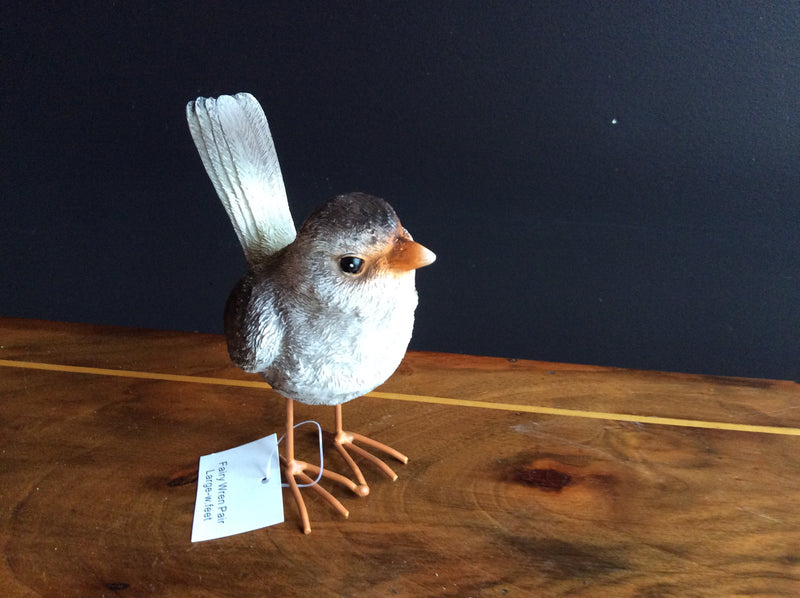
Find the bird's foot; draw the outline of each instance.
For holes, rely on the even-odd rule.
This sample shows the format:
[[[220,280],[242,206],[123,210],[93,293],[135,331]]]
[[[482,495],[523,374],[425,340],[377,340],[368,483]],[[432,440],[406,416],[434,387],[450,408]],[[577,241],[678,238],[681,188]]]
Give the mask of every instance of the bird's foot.
[[[362,457],[373,463],[395,482],[398,476],[383,460],[354,443],[356,441],[379,450],[393,457],[404,464],[408,464],[408,457],[391,447],[360,434],[340,430],[335,434],[334,444],[353,472],[359,484],[355,492],[361,496],[366,496],[369,492],[369,488],[360,469],[348,452],[347,448]]]
[[[309,534],[311,530],[309,517],[300,489],[299,480],[301,484],[310,486],[347,519],[349,512],[342,503],[313,480],[306,472],[307,471],[318,477],[320,471],[320,467],[303,461],[293,460],[287,461],[284,457],[280,457],[286,480],[290,488],[298,508],[304,533]],[[345,476],[326,470],[322,470],[322,476],[345,486],[357,494],[362,495],[357,484]]]

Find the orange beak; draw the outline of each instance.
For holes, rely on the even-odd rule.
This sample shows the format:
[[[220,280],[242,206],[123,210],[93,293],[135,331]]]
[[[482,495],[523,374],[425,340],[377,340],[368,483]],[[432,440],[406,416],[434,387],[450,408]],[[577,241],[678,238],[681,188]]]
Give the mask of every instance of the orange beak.
[[[396,237],[392,246],[386,256],[386,261],[390,270],[401,272],[409,271],[429,265],[435,261],[436,255],[431,251],[422,245],[412,240],[407,236],[403,234]]]

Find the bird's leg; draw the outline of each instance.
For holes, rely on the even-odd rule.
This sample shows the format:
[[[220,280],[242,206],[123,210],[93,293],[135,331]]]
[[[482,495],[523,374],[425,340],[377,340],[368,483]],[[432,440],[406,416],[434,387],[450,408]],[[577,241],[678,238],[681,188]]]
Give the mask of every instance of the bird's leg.
[[[356,492],[362,496],[366,496],[369,492],[369,488],[361,471],[345,447],[349,446],[352,451],[370,461],[387,474],[393,481],[397,479],[397,474],[381,459],[353,443],[357,441],[377,449],[395,458],[405,464],[408,464],[408,457],[393,448],[362,435],[356,433],[344,431],[342,421],[342,404],[335,406],[335,446],[352,470],[359,484]]]
[[[296,478],[304,484],[308,484],[344,516],[349,517],[349,511],[334,497],[318,484],[314,484],[312,478],[305,473],[306,469],[315,475],[319,475],[320,468],[312,464],[294,459],[294,445],[293,400],[287,398],[286,407],[286,456],[280,458],[284,468],[285,476],[298,508],[304,533],[308,534],[311,530],[308,514]],[[341,475],[324,469],[322,475],[346,486],[359,495],[358,487],[353,481]]]

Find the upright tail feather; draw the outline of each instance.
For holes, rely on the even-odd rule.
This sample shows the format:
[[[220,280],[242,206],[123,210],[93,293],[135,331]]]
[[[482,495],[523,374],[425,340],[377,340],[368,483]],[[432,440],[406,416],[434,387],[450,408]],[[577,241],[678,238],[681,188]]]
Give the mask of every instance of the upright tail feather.
[[[201,97],[187,104],[186,113],[191,134],[209,176],[229,216],[249,263],[253,264],[276,252],[292,242],[297,234],[289,208],[277,155],[265,115],[258,101],[250,94],[240,93],[233,96],[222,95],[218,99]]]

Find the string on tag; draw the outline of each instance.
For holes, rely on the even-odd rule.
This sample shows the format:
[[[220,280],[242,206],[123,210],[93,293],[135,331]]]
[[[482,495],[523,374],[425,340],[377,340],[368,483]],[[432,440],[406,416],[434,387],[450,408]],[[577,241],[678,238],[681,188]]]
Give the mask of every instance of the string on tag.
[[[316,425],[318,431],[319,447],[319,459],[320,463],[319,468],[319,472],[316,478],[313,482],[306,484],[298,484],[298,487],[303,488],[310,487],[318,483],[321,479],[323,475],[324,467],[323,442],[321,425],[317,422],[313,420],[307,420],[296,424],[292,427],[294,429],[305,424],[312,424]],[[262,479],[262,483],[267,483],[270,478],[270,472],[272,460],[267,460],[267,470],[264,478]],[[277,441],[277,446],[284,439],[285,435],[284,433]],[[288,483],[282,483],[281,487],[289,487]]]

